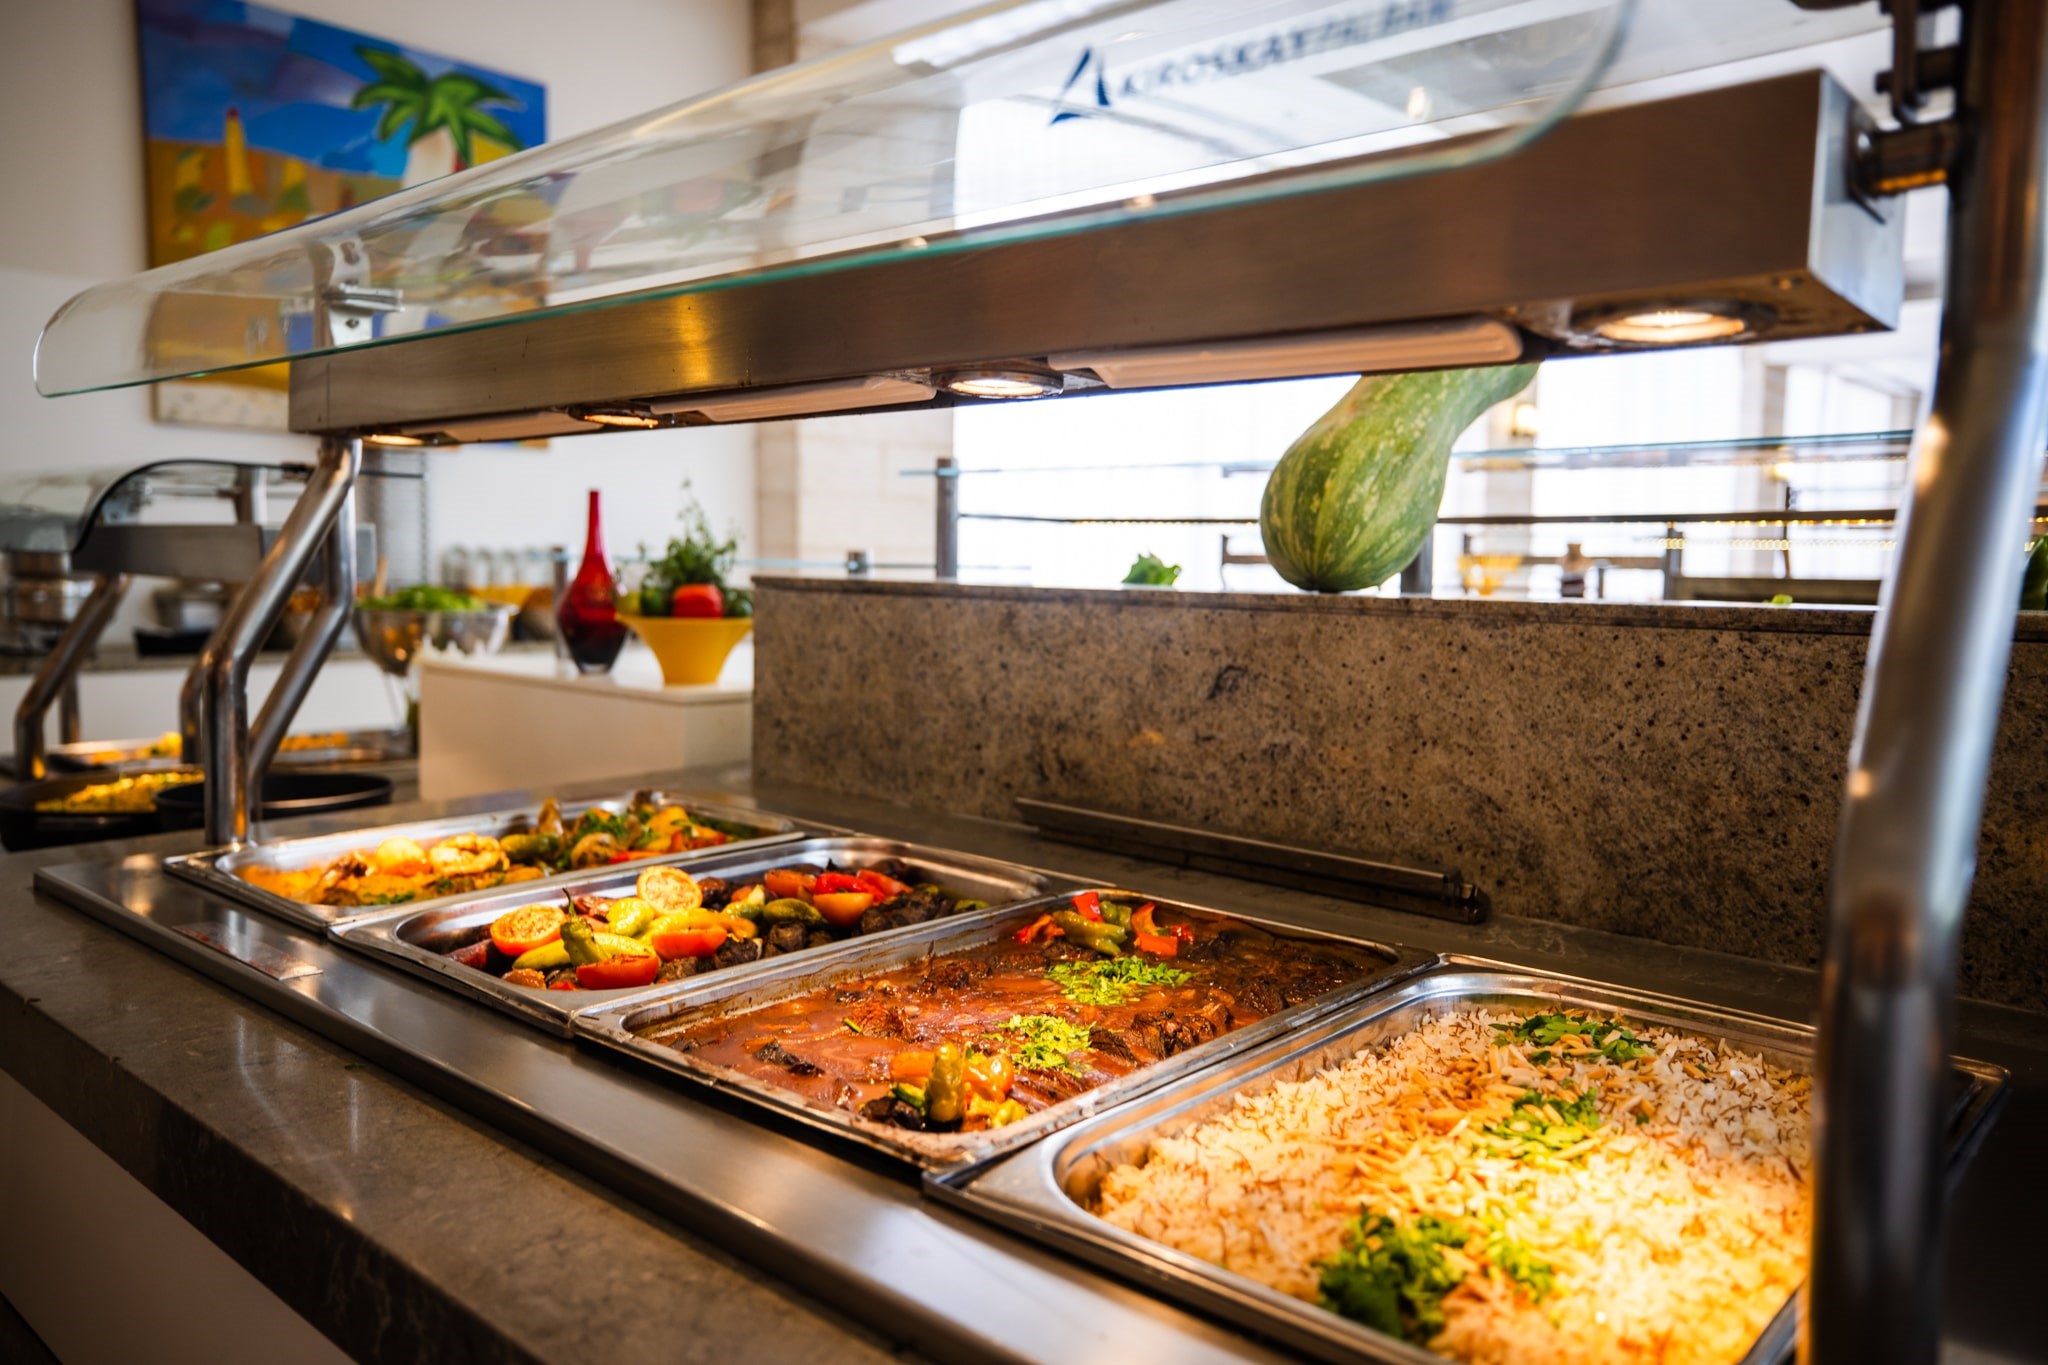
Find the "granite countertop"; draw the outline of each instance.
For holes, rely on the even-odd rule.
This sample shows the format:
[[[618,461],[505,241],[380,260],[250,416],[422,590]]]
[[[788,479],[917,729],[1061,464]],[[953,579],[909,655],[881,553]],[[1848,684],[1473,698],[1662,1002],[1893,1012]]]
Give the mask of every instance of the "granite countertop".
[[[429,1094],[29,887],[34,868],[80,860],[75,848],[0,859],[0,932],[14,949],[0,960],[0,1065],[344,1348],[360,1356],[627,1362],[759,1358],[770,1323],[776,1360],[881,1361],[911,1342],[882,1303],[858,1323],[722,1249],[723,1239],[658,1218]],[[1512,917],[1470,928],[1047,843],[1019,826],[931,813],[721,772],[668,777],[678,787],[750,793],[765,809],[1062,870],[1231,909],[1604,979],[1795,1019],[1807,1015],[1816,985],[1810,972]],[[2011,1098],[1959,1186],[1949,1254],[1948,1338],[1956,1359],[2048,1360],[2031,1260],[2011,1255],[2015,1211],[2048,1212],[2048,1167],[2035,1154],[2048,1139],[2048,1016],[1966,1002],[1960,1011],[1963,1051],[2012,1070]],[[911,1253],[922,1235],[966,1251],[993,1275],[1043,1273],[1045,1255],[918,1200],[913,1188],[893,1194],[905,1222],[891,1253]],[[1254,1344],[1111,1284],[1092,1290],[1104,1318],[1182,1334],[1191,1354],[1267,1356]],[[876,1176],[860,1164],[760,1132],[761,1145],[785,1147],[862,1199],[876,1197]],[[551,1291],[565,1275],[596,1289],[579,1312]],[[190,846],[170,837],[103,854]],[[593,1308],[609,1325],[601,1341],[586,1330]],[[772,1225],[775,1191],[764,1190],[760,1210]]]
[[[1457,616],[1490,625],[1510,622],[1567,626],[1642,626],[1669,629],[1780,631],[1790,633],[1868,635],[1875,617],[1875,608],[1788,605],[1781,607],[1704,602],[1635,602],[1600,600],[1540,600],[1469,596],[1451,591],[1424,595],[1318,594],[1287,590],[1264,592],[1220,592],[1144,587],[1038,586],[911,577],[857,577],[822,574],[791,576],[757,575],[755,586],[803,592],[955,597],[996,601],[1115,602],[1123,606],[1158,609],[1319,613],[1352,616]],[[2048,640],[2048,612],[2016,613],[2015,640]]]

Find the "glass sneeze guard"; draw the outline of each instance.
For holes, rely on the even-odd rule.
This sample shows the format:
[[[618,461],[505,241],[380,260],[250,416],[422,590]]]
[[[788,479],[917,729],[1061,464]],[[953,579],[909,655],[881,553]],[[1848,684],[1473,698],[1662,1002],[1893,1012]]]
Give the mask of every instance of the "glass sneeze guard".
[[[1435,171],[1509,154],[1569,113],[1601,82],[1634,81],[1876,27],[1876,7],[1811,12],[1783,0],[1718,0],[1709,17],[1676,0],[1008,0],[878,42],[767,74],[600,130],[534,149],[281,232],[89,290],[68,303],[47,325],[35,357],[38,389],[57,395],[260,365],[338,350],[316,331],[322,306],[354,307],[368,320],[366,345],[644,296],[1097,228],[1144,214],[1179,213]]]

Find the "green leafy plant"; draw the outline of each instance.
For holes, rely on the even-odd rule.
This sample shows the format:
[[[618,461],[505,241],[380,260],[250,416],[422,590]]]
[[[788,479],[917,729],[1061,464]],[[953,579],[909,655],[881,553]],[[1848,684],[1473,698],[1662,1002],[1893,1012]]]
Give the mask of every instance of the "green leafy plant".
[[[684,529],[681,536],[671,538],[660,557],[650,557],[644,544],[639,548],[648,565],[639,589],[638,614],[648,616],[669,616],[675,589],[687,585],[706,585],[717,588],[723,596],[723,614],[730,619],[753,616],[751,592],[727,586],[726,577],[732,572],[738,553],[737,537],[730,533],[722,540],[715,535],[701,504],[692,496],[678,515]]]
[[[1124,585],[1173,586],[1182,572],[1181,566],[1167,564],[1155,554],[1147,552],[1138,556],[1122,581]]]

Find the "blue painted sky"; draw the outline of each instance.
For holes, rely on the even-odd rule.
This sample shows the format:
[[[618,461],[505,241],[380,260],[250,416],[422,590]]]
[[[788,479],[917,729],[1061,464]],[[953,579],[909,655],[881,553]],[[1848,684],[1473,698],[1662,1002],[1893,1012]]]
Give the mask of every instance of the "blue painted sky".
[[[400,178],[405,170],[407,125],[385,143],[374,140],[378,111],[349,109],[354,92],[374,77],[355,49],[366,46],[403,55],[432,77],[454,69],[504,91],[514,103],[484,105],[530,147],[545,140],[545,92],[539,84],[239,0],[136,0],[143,78],[146,133],[148,138],[218,144],[228,108],[239,109],[250,146],[285,153],[328,168]]]

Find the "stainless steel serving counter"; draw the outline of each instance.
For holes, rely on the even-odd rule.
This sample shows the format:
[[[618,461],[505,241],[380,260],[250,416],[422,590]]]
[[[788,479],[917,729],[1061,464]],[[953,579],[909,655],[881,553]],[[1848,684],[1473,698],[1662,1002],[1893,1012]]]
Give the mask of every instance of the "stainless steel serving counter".
[[[940,1358],[1080,1361],[1273,1359],[1272,1349],[936,1205],[902,1174],[502,1018],[283,923],[240,911],[156,870],[151,857],[195,847],[192,838],[168,837],[131,846],[57,850],[0,859],[0,1066],[342,1347],[361,1358],[597,1360],[877,1359],[895,1348]],[[808,819],[1002,858],[1248,914],[1607,980],[1796,1020],[1808,1016],[1815,982],[1803,971],[1526,919],[1463,927],[1047,843],[1014,826],[912,810],[724,773],[664,775],[678,789],[731,792]],[[2010,1099],[1960,1183],[1948,1267],[1948,1341],[1955,1359],[2048,1360],[2048,1315],[2016,1239],[2048,1210],[2048,1016],[1969,1004],[1962,1011],[1961,1051],[2011,1069]],[[105,856],[105,889],[168,920],[216,917],[241,943],[310,966],[266,1007],[30,888],[34,870]],[[490,1085],[465,1084],[406,1046],[424,1030],[466,1040],[460,1064]],[[269,979],[187,939],[191,960],[252,991]],[[645,1175],[650,1158],[684,1171],[679,1194],[656,1191]],[[378,811],[379,818],[493,807],[493,801]],[[607,1139],[581,1122],[601,1107]],[[348,827],[343,816],[298,829]],[[533,1122],[544,1106],[563,1126]]]

